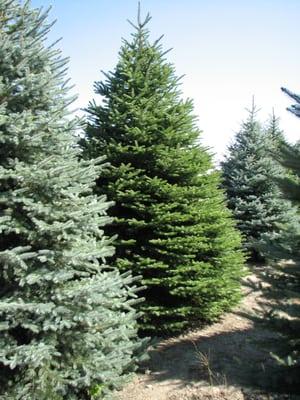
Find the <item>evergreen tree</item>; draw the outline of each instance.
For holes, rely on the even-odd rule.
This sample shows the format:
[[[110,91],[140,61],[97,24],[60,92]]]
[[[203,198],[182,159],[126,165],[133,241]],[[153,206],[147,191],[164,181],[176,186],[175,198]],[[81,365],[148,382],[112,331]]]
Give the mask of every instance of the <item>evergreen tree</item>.
[[[287,259],[295,257],[298,250],[300,235],[300,222],[298,205],[290,198],[291,203],[294,206],[290,213],[288,221],[285,225],[281,223],[279,226],[282,228],[279,237],[276,231],[272,236],[269,232],[262,235],[260,242],[260,250],[264,253],[266,257],[272,260],[279,260],[283,258]],[[292,169],[286,167],[280,162],[281,154],[286,143],[284,135],[279,125],[279,118],[275,117],[274,110],[265,128],[265,134],[269,135],[270,141],[268,149],[268,155],[272,158],[273,172],[273,179],[275,184],[280,188],[284,181],[297,181],[297,177],[294,173]],[[285,197],[287,196],[282,196],[282,191],[280,191],[280,198]],[[294,240],[298,237],[298,241]]]
[[[288,384],[291,391],[300,393],[300,385],[299,381],[300,371],[300,304],[299,300],[300,288],[300,272],[299,267],[300,263],[299,238],[299,229],[292,242],[298,244],[294,257],[294,263],[277,269],[271,276],[272,280],[272,286],[268,294],[272,299],[276,298],[276,302],[269,315],[269,321],[272,325],[272,327],[281,333],[281,338],[278,351],[275,356],[282,368],[282,376],[284,380],[284,384]],[[293,200],[300,207],[300,149],[299,144],[294,146],[283,142],[280,147],[281,152],[279,159],[283,167],[294,173],[279,180],[280,187],[287,198]],[[281,89],[298,103],[292,106],[287,109],[300,118],[300,97],[283,88]]]
[[[197,321],[211,321],[233,306],[240,297],[240,277],[242,273],[243,256],[240,250],[240,237],[235,229],[231,216],[224,203],[224,196],[219,187],[219,175],[214,171],[209,153],[197,142],[199,134],[192,112],[193,106],[190,100],[184,101],[180,99],[181,93],[173,65],[167,62],[159,40],[151,44],[147,25],[150,19],[149,14],[143,22],[139,16],[131,41],[125,40],[119,54],[119,61],[114,71],[106,74],[106,81],[94,83],[96,93],[102,96],[103,102],[99,106],[93,101],[89,106],[89,126],[82,144],[86,157],[95,157],[106,153],[112,166],[97,179],[96,193],[106,195],[116,203],[110,210],[114,219],[107,229],[109,235],[117,234],[119,238],[114,263],[121,271],[132,270],[135,276],[141,274],[147,288],[143,293],[146,299],[141,308],[144,313],[141,325],[142,330],[164,333],[177,332]]]
[[[299,165],[300,147],[299,143],[292,145],[286,142],[282,142],[280,146],[280,152],[277,158],[283,168],[285,168],[288,172],[285,177],[278,179],[278,182],[286,198],[287,198],[294,202],[299,208],[300,190],[300,182]]]
[[[290,199],[300,206],[300,165],[299,167],[300,159],[300,140],[294,145],[290,145],[284,141],[281,143],[279,160],[282,166],[292,173],[292,175],[288,175],[285,179],[280,179],[280,185],[286,197]],[[300,117],[300,96],[293,93],[285,88],[281,88],[283,92],[290,96],[297,103],[287,108],[287,110],[294,114],[295,116]]]
[[[300,393],[299,377],[300,373],[300,305],[299,301],[300,285],[300,273],[299,269],[300,261],[299,245],[300,241],[300,227],[298,222],[298,229],[288,233],[286,242],[293,251],[292,256],[294,262],[282,262],[275,265],[266,273],[264,278],[269,284],[264,291],[265,296],[268,300],[267,307],[261,317],[263,322],[268,324],[272,329],[280,334],[279,339],[272,343],[273,347],[273,356],[278,362],[278,369],[272,371],[275,388],[281,391],[283,387],[293,393]],[[285,196],[293,201],[300,206],[300,150],[298,146],[294,146],[283,142],[280,147],[281,151],[280,160],[283,167],[287,168],[289,172],[285,177],[277,180]],[[276,258],[286,258],[287,253],[284,248],[276,248]]]
[[[15,0],[0,0],[0,198],[0,313],[1,317],[0,358],[0,398],[4,400],[78,400],[102,397],[110,389],[121,382],[124,374],[132,368],[133,356],[139,345],[136,340],[136,314],[132,306],[136,300],[135,287],[129,274],[120,275],[119,271],[108,268],[104,260],[113,254],[112,241],[103,235],[103,226],[111,221],[105,212],[110,204],[104,197],[97,198],[91,191],[95,177],[101,175],[103,164],[100,159],[89,161],[78,161],[79,148],[74,137],[79,122],[68,117],[67,108],[72,101],[68,94],[64,70],[66,61],[54,47],[46,48],[44,42],[51,25],[46,22],[47,14],[30,8],[29,1],[23,5]]]
[[[276,264],[271,268],[264,272],[264,279],[269,283],[264,290],[264,296],[268,303],[262,302],[262,311],[259,316],[258,320],[268,325],[269,328],[279,333],[279,338],[265,345],[271,345],[273,349],[273,356],[278,362],[278,368],[271,370],[272,374],[274,386],[277,390],[287,390],[291,393],[300,393],[300,383],[299,379],[300,371],[300,305],[299,301],[300,285],[300,274],[299,267],[300,263],[299,242],[299,221],[297,233],[290,236],[292,247],[296,249],[293,261],[284,261]],[[289,173],[276,179],[275,183],[279,185],[285,197],[295,202],[293,203],[300,205],[300,150],[299,145],[291,145],[282,141],[279,147],[280,152],[274,155],[277,161],[281,163],[282,168],[286,168]],[[282,252],[281,257],[286,258],[286,252]],[[294,112],[294,108],[288,108],[289,111]]]
[[[283,136],[278,126],[278,121],[273,113],[267,129],[263,129],[256,116],[257,110],[253,102],[247,121],[242,123],[241,129],[236,136],[235,141],[229,148],[229,153],[222,165],[223,171],[223,183],[228,196],[228,203],[236,218],[238,227],[244,236],[244,245],[253,260],[263,260],[268,252],[267,248],[271,243],[273,247],[285,244],[288,229],[294,230],[297,213],[290,202],[282,198],[281,193],[274,179],[287,174],[273,158],[272,153],[277,152]]]

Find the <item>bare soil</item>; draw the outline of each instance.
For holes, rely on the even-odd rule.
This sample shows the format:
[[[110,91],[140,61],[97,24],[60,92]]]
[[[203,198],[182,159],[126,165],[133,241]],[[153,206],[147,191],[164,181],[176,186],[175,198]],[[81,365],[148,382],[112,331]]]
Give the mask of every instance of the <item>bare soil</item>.
[[[268,392],[267,388],[271,383],[272,376],[268,373],[274,363],[269,350],[264,350],[264,344],[269,342],[276,337],[275,333],[254,322],[249,315],[260,309],[262,300],[262,292],[260,288],[265,284],[262,278],[261,269],[257,269],[244,279],[243,286],[245,296],[241,304],[232,312],[227,314],[218,322],[204,328],[190,332],[182,336],[161,340],[157,345],[150,347],[150,359],[145,366],[144,373],[139,373],[118,395],[118,400],[257,400],[298,399],[300,398],[286,394],[273,394]]]

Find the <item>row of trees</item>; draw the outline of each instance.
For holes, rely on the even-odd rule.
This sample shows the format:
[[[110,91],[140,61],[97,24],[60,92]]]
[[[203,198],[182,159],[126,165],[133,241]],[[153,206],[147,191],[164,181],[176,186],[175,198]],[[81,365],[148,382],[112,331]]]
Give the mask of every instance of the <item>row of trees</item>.
[[[257,322],[263,322],[280,334],[279,339],[270,344],[277,351],[273,355],[278,362],[279,368],[273,372],[276,389],[288,388],[293,392],[299,392],[300,356],[300,312],[299,295],[300,291],[299,254],[300,233],[299,210],[300,188],[299,184],[300,170],[300,151],[299,144],[291,145],[286,142],[274,113],[267,124],[263,126],[257,118],[257,109],[253,103],[248,119],[244,122],[233,143],[229,148],[228,155],[222,164],[223,180],[223,185],[227,193],[229,206],[233,211],[238,227],[242,234],[244,246],[252,262],[263,261],[273,261],[273,268],[264,272],[264,278],[269,284],[264,291],[265,297],[270,301],[267,305],[262,301],[263,311],[253,319]],[[299,109],[300,97],[283,88],[283,90],[298,103],[287,109],[299,117]],[[293,258],[293,262],[284,262],[277,265],[278,259]]]
[[[45,47],[45,39],[51,25],[46,22],[47,15],[32,9],[27,1],[23,6],[18,0],[0,0],[0,185],[0,259],[1,303],[0,399],[54,400],[102,398],[121,383],[134,368],[147,342],[137,336],[146,333],[174,334],[194,325],[214,320],[237,303],[240,298],[240,279],[244,272],[244,256],[241,240],[221,185],[220,173],[214,169],[210,154],[198,141],[200,133],[196,126],[191,100],[183,101],[174,68],[167,60],[159,40],[151,44],[147,27],[150,17],[142,21],[139,15],[131,41],[124,41],[116,68],[106,76],[106,80],[95,84],[96,93],[102,96],[101,103],[91,102],[87,110],[89,117],[84,137],[78,141],[77,131],[83,126],[78,119],[70,118],[67,109],[73,99],[69,97],[65,74],[65,61],[53,46]],[[259,217],[256,227],[263,233],[258,237],[243,228],[254,224],[239,220],[240,215],[246,216],[244,198],[236,190],[241,184],[228,174],[241,163],[229,159],[224,182],[232,182],[238,200],[228,200],[244,236],[247,250],[255,249],[257,255],[262,243],[281,242],[281,226],[288,226],[296,212],[290,203],[279,201],[279,191],[268,174],[255,183],[255,173],[246,179],[247,183],[253,181],[253,190],[263,189],[258,202],[249,203]],[[245,125],[254,143],[261,140],[252,111],[249,121]],[[250,162],[251,147],[246,149],[242,159]],[[256,166],[261,173],[271,160]],[[283,168],[276,178],[285,175]]]
[[[51,26],[46,20],[47,15],[15,0],[0,0],[0,138],[1,142],[0,175],[1,190],[0,211],[0,257],[1,303],[0,398],[30,400],[101,398],[118,385],[133,368],[145,342],[138,338],[137,290],[142,290],[146,300],[139,309],[144,312],[138,323],[143,330],[167,333],[180,331],[198,321],[211,321],[234,305],[240,297],[239,279],[243,270],[243,258],[239,234],[226,207],[218,173],[214,171],[209,153],[196,143],[199,133],[194,121],[191,101],[182,101],[173,66],[168,63],[158,42],[150,44],[146,27],[149,17],[143,22],[139,19],[133,39],[122,46],[119,62],[114,72],[107,76],[107,82],[96,84],[96,91],[104,96],[104,106],[89,105],[90,120],[85,139],[78,145],[79,121],[68,116],[69,97],[65,74],[65,61],[53,46],[45,47],[45,38]],[[112,242],[115,233],[119,238]]]
[[[298,393],[300,392],[300,308],[300,273],[299,269],[300,263],[300,254],[299,250],[300,238],[300,227],[298,224],[298,230],[289,235],[289,241],[290,247],[293,251],[293,256],[294,262],[280,267],[276,266],[269,274],[270,288],[266,291],[266,295],[270,298],[274,305],[270,312],[266,315],[268,324],[275,330],[280,333],[280,337],[277,343],[277,351],[274,355],[280,367],[279,384],[288,385],[291,391]],[[280,177],[277,181],[284,196],[292,202],[299,211],[300,203],[300,150],[299,143],[293,145],[283,142],[280,146],[280,151],[278,157],[278,161],[289,173],[286,177]],[[300,117],[300,97],[286,89],[282,87],[282,90],[297,102],[287,109],[298,117]]]
[[[285,253],[291,256],[293,252],[292,244],[299,230],[299,222],[298,209],[290,200],[283,197],[279,182],[287,178],[292,173],[278,162],[279,154],[284,141],[284,136],[279,126],[278,118],[273,114],[265,126],[261,124],[257,117],[258,110],[253,102],[248,118],[242,125],[240,130],[236,136],[234,143],[228,148],[228,154],[222,163],[223,185],[226,191],[228,199],[228,204],[234,215],[239,229],[244,237],[244,246],[252,261],[263,261],[267,258],[274,258],[276,254],[280,257]]]

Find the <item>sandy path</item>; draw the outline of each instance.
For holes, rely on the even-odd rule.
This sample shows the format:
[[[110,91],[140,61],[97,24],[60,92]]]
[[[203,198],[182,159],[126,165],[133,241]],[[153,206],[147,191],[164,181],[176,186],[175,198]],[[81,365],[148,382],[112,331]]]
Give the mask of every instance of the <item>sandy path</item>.
[[[147,364],[144,374],[138,374],[118,395],[118,400],[219,400],[239,400],[253,398],[246,396],[241,388],[247,388],[265,381],[265,367],[272,362],[268,352],[263,350],[258,343],[275,336],[273,333],[255,325],[250,319],[243,315],[248,313],[259,307],[258,303],[262,295],[259,289],[251,289],[248,284],[252,282],[255,286],[259,281],[258,274],[253,274],[244,279],[244,286],[245,296],[240,306],[231,313],[226,314],[220,321],[203,329],[194,331],[178,337],[162,341],[150,351],[150,360]]]

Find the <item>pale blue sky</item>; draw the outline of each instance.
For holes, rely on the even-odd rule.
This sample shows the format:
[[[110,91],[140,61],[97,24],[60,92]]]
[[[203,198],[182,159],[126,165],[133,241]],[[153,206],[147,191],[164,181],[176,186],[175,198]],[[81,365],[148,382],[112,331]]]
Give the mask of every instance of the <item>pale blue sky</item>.
[[[149,25],[153,40],[164,33],[163,45],[167,49],[173,47],[167,58],[175,64],[178,75],[185,74],[182,85],[183,95],[194,100],[196,114],[199,118],[199,126],[202,131],[202,142],[211,147],[219,160],[245,115],[245,107],[249,107],[253,94],[257,104],[261,109],[260,116],[264,122],[274,107],[276,113],[281,119],[281,125],[290,141],[300,140],[300,121],[284,109],[292,102],[280,90],[281,85],[300,93],[300,63],[299,40],[300,0],[141,0],[143,14],[149,11],[153,18]],[[122,36],[128,38],[132,29],[125,19],[136,20],[137,0],[32,0],[32,6],[53,6],[50,17],[58,20],[51,33],[50,40],[63,36],[60,46],[64,55],[70,57],[69,74],[79,96],[76,107],[85,107],[93,97],[93,81],[103,79],[100,70],[112,70],[116,62]]]

